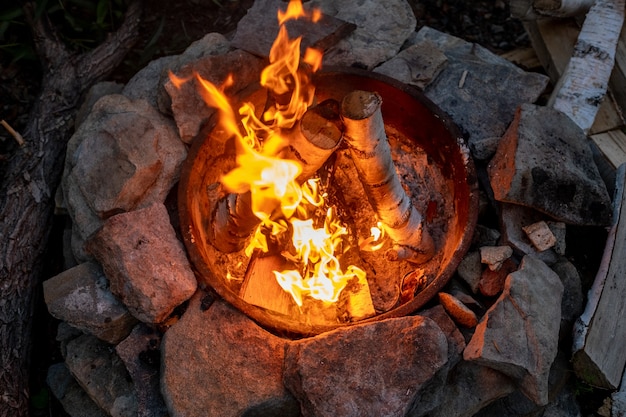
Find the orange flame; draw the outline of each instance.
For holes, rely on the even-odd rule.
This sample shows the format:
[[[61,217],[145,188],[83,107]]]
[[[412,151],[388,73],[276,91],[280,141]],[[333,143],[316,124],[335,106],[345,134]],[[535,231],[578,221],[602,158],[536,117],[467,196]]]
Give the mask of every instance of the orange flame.
[[[318,21],[322,14],[316,10],[308,14],[303,10],[301,1],[290,1],[286,12],[278,11],[279,33],[271,48],[268,65],[261,73],[261,85],[269,90],[275,102],[259,120],[251,103],[244,103],[238,110],[245,134],[240,132],[238,119],[222,89],[195,74],[195,78],[201,87],[201,95],[207,104],[218,109],[220,126],[237,140],[236,168],[221,177],[221,183],[229,192],[242,193],[250,191],[253,212],[261,221],[245,250],[248,257],[256,250],[267,252],[269,247],[268,237],[284,240],[283,236],[290,234],[291,247],[282,253],[298,270],[274,271],[278,283],[290,294],[300,307],[304,296],[335,303],[341,292],[352,278],[365,278],[365,272],[355,266],[350,266],[343,272],[338,258],[344,250],[346,228],[338,221],[332,209],[322,210],[325,205],[324,197],[315,178],[299,185],[295,180],[303,170],[298,162],[279,158],[280,151],[288,144],[282,133],[296,125],[313,101],[315,90],[310,80],[311,74],[321,68],[322,52],[308,48],[301,64],[300,59],[301,38],[290,39],[284,24],[287,20],[305,17]],[[188,81],[169,75],[175,85]]]

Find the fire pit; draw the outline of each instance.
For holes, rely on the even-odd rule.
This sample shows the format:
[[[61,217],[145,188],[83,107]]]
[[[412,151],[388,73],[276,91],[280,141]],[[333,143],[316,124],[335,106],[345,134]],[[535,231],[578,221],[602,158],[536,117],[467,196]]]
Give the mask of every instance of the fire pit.
[[[357,250],[358,243],[367,240],[362,230],[367,230],[375,215],[361,186],[348,150],[340,145],[323,169],[328,193],[335,204],[340,217],[349,225],[349,240],[354,249],[343,254],[365,271],[375,313],[363,318],[350,313],[350,296],[341,298],[331,313],[320,303],[308,303],[308,309],[295,304],[286,311],[249,302],[245,295],[245,286],[251,275],[268,273],[265,266],[246,256],[243,250],[226,253],[216,248],[209,237],[215,210],[224,193],[219,184],[221,176],[235,166],[235,143],[215,122],[206,134],[195,141],[183,169],[179,186],[179,212],[185,244],[202,282],[214,289],[226,300],[265,327],[278,331],[306,335],[317,334],[342,326],[410,314],[427,303],[449,280],[470,244],[477,216],[478,199],[476,178],[469,153],[458,130],[440,110],[417,90],[384,76],[356,69],[331,68],[319,73],[314,78],[316,102],[320,103],[330,100],[340,101],[353,90],[375,91],[382,99],[382,112],[395,166],[412,203],[423,215],[425,224],[435,243],[435,254],[430,260],[419,265],[405,261],[391,261],[380,251]],[[262,109],[267,93],[257,85],[250,87],[241,100],[258,104]]]

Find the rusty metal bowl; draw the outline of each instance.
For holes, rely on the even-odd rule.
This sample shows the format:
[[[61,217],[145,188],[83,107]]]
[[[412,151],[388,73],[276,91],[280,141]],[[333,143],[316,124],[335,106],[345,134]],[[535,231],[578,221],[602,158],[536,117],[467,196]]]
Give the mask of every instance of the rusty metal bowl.
[[[451,204],[445,226],[445,237],[439,241],[436,265],[431,279],[419,288],[415,295],[403,304],[370,318],[352,323],[320,324],[306,323],[245,302],[229,282],[223,260],[206,238],[207,218],[213,203],[207,195],[207,188],[214,187],[217,177],[226,172],[215,172],[224,151],[215,147],[229,147],[228,143],[219,144],[216,138],[220,135],[213,126],[208,126],[205,135],[196,139],[184,164],[179,185],[178,206],[183,239],[200,282],[209,285],[224,299],[264,327],[278,332],[302,335],[314,335],[342,326],[407,315],[415,312],[426,304],[447,284],[470,245],[477,219],[478,207],[478,186],[472,159],[459,130],[447,116],[417,89],[399,82],[389,77],[367,71],[350,68],[329,68],[315,76],[316,100],[321,101],[331,98],[340,101],[348,93],[354,90],[366,90],[379,92],[383,100],[382,110],[386,128],[399,132],[425,151],[431,163],[436,165],[448,184]],[[259,86],[252,86],[242,99],[249,101],[260,100],[260,95],[264,95]]]

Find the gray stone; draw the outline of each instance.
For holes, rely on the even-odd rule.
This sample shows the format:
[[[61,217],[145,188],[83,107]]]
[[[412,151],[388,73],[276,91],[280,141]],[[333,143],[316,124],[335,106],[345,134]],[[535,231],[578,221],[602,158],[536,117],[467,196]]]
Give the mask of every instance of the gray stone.
[[[502,238],[502,243],[511,246],[518,255],[531,255],[540,259],[544,262],[550,265],[557,261],[559,257],[553,249],[549,249],[539,252],[530,242],[523,230],[524,226],[546,219],[546,215],[528,207],[515,204],[502,203],[500,206],[500,219]]]
[[[507,376],[491,368],[474,363],[461,361],[450,373],[447,385],[443,389],[443,398],[439,407],[428,413],[428,417],[471,417],[490,403],[515,391],[515,383]],[[410,417],[422,417],[426,414],[410,414]]]
[[[561,332],[562,336],[571,336],[572,327],[577,318],[582,314],[585,306],[585,298],[583,292],[581,279],[577,269],[569,260],[563,258],[550,267],[554,270],[560,278],[564,288],[561,313],[562,327]]]
[[[159,368],[161,335],[141,322],[136,326],[128,337],[116,346],[116,352],[124,363],[134,384],[137,401],[137,417],[168,417],[168,412],[160,391],[160,377]]]
[[[55,339],[59,345],[60,352],[63,358],[67,358],[67,344],[72,340],[84,334],[81,330],[77,329],[65,322],[61,321],[57,327],[57,331]]]
[[[82,238],[86,239],[99,229],[104,219],[114,214],[148,206],[154,202],[162,202],[178,179],[180,167],[186,156],[186,148],[177,135],[172,124],[144,100],[132,101],[121,95],[108,95],[98,101],[90,114],[69,141],[63,180],[63,188],[68,211]]]
[[[500,246],[484,246],[479,249],[481,259],[481,263],[486,264],[490,270],[495,271],[499,269],[505,261],[511,257],[513,253],[513,249],[507,245]]]
[[[452,366],[456,364],[462,358],[462,354],[466,346],[465,339],[454,322],[441,305],[436,305],[435,307],[419,312],[419,315],[433,320],[445,334],[448,341],[448,363]]]
[[[561,417],[565,416],[570,417],[582,417],[582,413],[577,399],[576,388],[569,385],[568,387],[560,392],[556,399],[553,401],[544,409],[542,417]],[[613,417],[623,417],[625,414],[619,414],[614,411],[611,415]]]
[[[521,391],[538,405],[546,405],[548,401],[548,376],[557,352],[563,286],[557,274],[541,261],[530,256],[525,256],[522,261],[518,270],[507,277],[504,291],[484,316],[464,352],[464,359],[488,366],[508,375],[519,383]]]
[[[406,84],[414,85],[422,90],[435,79],[444,68],[447,63],[447,58],[444,53],[431,42],[427,40],[412,45],[401,51],[394,57],[375,68],[374,72],[381,73],[396,79]]]
[[[300,400],[303,416],[404,416],[412,407],[420,392],[448,361],[448,343],[445,335],[433,320],[419,316],[409,316],[342,328],[307,339],[300,340],[289,345],[285,357],[285,385]]]
[[[286,11],[287,5],[283,0],[256,0],[245,16],[238,22],[237,29],[232,41],[232,46],[262,57],[268,57],[273,43],[277,36],[279,29],[277,14],[278,10]],[[303,10],[308,17],[288,20],[284,25],[291,40],[301,36],[300,50],[304,52],[307,47],[314,47],[318,49],[325,49],[333,46],[333,40],[339,40],[339,35],[345,33],[346,22],[323,13],[320,19],[313,23],[309,17],[312,11],[309,3],[303,3]]]
[[[501,236],[500,231],[477,223],[474,233],[472,241],[472,246],[476,247],[487,246],[496,246]]]
[[[90,88],[77,113],[75,119],[75,127],[78,128],[84,121],[91,112],[94,105],[100,98],[110,94],[120,94],[125,85],[119,83],[107,81],[103,81],[95,84]]]
[[[177,87],[170,79],[165,81],[164,86],[171,99],[171,108],[181,139],[186,143],[190,143],[194,140],[216,112],[215,108],[206,103],[203,97],[203,88],[196,78],[195,74],[217,86],[223,85],[229,76],[233,73],[233,68],[237,69],[233,79],[233,84],[224,91],[234,103],[238,103],[237,94],[242,90],[258,82],[264,65],[263,60],[249,53],[240,50],[236,50],[225,54],[216,56],[209,55],[194,61],[175,72],[174,75],[186,81]],[[232,111],[237,114],[237,107]]]
[[[46,381],[52,393],[61,404],[66,412],[72,417],[106,417],[109,415],[94,402],[80,386],[71,374],[64,363],[58,363],[50,366],[48,370]]]
[[[67,348],[66,364],[71,373],[95,403],[113,417],[136,417],[137,413],[136,402],[133,386],[123,363],[110,346],[91,335],[83,335],[69,342]]]
[[[413,37],[412,42],[431,41],[446,55],[448,62],[437,78],[427,86],[424,92],[431,100],[449,114],[452,118],[466,133],[469,147],[476,159],[487,159],[493,155],[500,139],[513,118],[517,107],[523,103],[532,103],[538,98],[548,84],[549,78],[541,74],[526,72],[505,59],[497,56],[480,46],[443,33],[425,26]]]
[[[565,223],[561,222],[547,221],[548,225],[556,239],[556,242],[553,248],[555,252],[559,255],[565,255],[566,251],[566,235],[567,229]]]
[[[468,284],[472,292],[476,294],[478,290],[483,268],[479,251],[468,251],[459,264],[457,271],[458,275]]]
[[[132,100],[144,99],[156,109],[158,106],[158,99],[159,91],[163,89],[162,83],[164,79],[162,75],[178,59],[174,56],[166,56],[151,61],[150,63],[140,70],[130,79],[120,93]]]
[[[269,333],[261,328],[243,314],[223,301],[216,301],[212,304],[212,297],[200,290],[192,299],[183,317],[165,333],[162,343],[162,367],[161,390],[172,417],[237,416],[273,416],[298,417],[298,404],[282,384],[282,370],[285,346],[288,342]]]
[[[230,43],[222,34],[216,33],[209,33],[202,38],[192,43],[182,54],[174,56],[174,59],[168,63],[168,71],[162,71],[158,84],[157,101],[158,109],[164,114],[171,114],[171,100],[169,95],[163,87],[169,79],[169,72],[176,74],[186,65],[194,62],[204,57],[225,54],[230,50]]]
[[[358,2],[350,2],[330,0],[312,0],[310,3],[312,7],[318,7],[325,14],[354,24],[358,27],[352,34],[337,43],[331,50],[327,51],[324,57],[324,65],[355,66],[371,69],[397,54],[404,43],[415,30],[416,26],[415,16],[406,0],[389,0],[382,2],[375,0],[362,0]]]
[[[159,323],[166,319],[176,307],[191,297],[196,289],[197,283],[182,244],[177,238],[166,208],[162,203],[156,203],[146,208],[110,217],[101,229],[88,243],[89,250],[100,262],[110,282],[111,291],[122,300],[132,314],[138,319],[147,323]]]
[[[549,393],[550,403],[544,406],[536,404],[525,396],[521,391],[516,390],[509,395],[494,402],[480,411],[473,417],[499,417],[503,416],[512,417],[548,417],[577,416],[580,412],[570,384],[572,380],[571,376],[572,370],[569,364],[569,352],[560,351],[551,368],[549,378]]]
[[[518,110],[513,121],[500,142],[496,153],[489,164],[488,169],[492,189],[496,200],[531,207],[546,214],[554,219],[570,224],[593,226],[605,226],[611,223],[611,200],[593,158],[586,135],[570,118],[558,111],[548,107],[524,104]]]
[[[130,333],[136,321],[123,304],[111,293],[108,282],[100,266],[94,263],[83,263],[43,282],[44,297],[49,312],[53,316],[83,331],[94,335],[104,341],[113,344],[118,343]]]

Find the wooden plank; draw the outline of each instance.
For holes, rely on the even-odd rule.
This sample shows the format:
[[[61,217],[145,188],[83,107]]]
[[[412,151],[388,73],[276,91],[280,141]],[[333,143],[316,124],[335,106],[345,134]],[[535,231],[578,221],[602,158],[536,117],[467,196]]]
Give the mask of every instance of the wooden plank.
[[[621,164],[626,163],[626,134],[620,130],[615,130],[592,135],[591,138],[615,169],[621,165]]]
[[[292,297],[280,286],[275,277],[273,271],[284,271],[286,264],[285,259],[279,254],[264,254],[259,251],[255,251],[252,256],[240,291],[240,297],[248,303],[288,316],[293,314],[293,310],[297,307]]]
[[[574,329],[573,354],[572,360],[574,369],[579,378],[594,386],[610,389],[619,387],[626,361],[623,351],[626,344],[626,309],[623,304],[626,297],[626,229],[626,196],[624,189],[626,178],[626,165],[622,164],[618,170],[616,178],[616,193],[614,203],[614,220],[608,236],[600,267],[588,296],[588,302],[584,311],[575,324]]]
[[[500,55],[502,57],[524,69],[528,71],[531,70],[535,70],[540,69],[542,65],[535,51],[532,47],[525,48],[518,48],[504,53]]]

